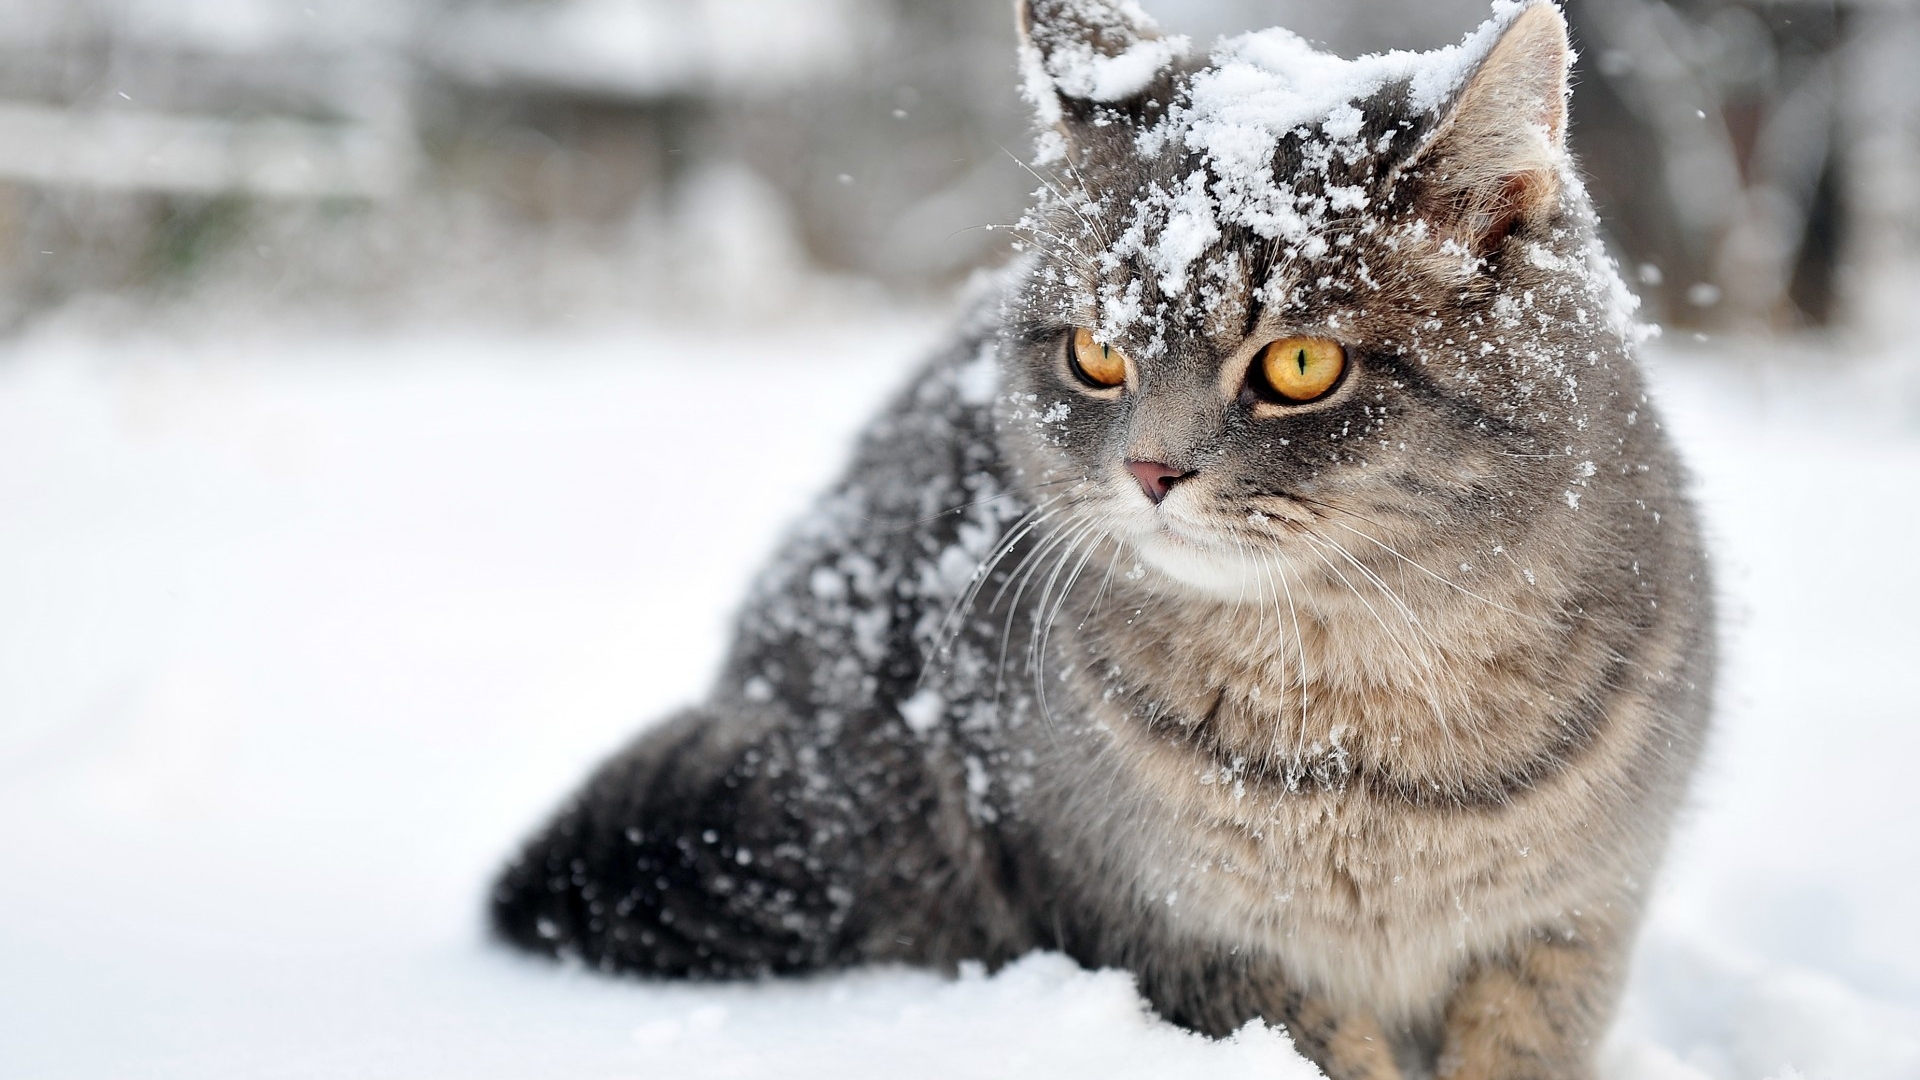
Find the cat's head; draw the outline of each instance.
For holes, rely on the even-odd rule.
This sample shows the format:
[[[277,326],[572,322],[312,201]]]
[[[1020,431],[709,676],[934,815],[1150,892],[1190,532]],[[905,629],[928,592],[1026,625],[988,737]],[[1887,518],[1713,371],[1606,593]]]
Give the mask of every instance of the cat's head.
[[[1548,2],[1497,4],[1494,18],[1449,50],[1337,59],[1278,29],[1224,40],[1205,56],[1160,33],[1132,0],[1027,0],[1021,5],[1027,90],[1042,123],[1039,205],[1025,222],[1027,249],[1001,338],[1003,435],[1035,502],[1127,545],[1164,576],[1225,598],[1249,592],[1280,563],[1318,567],[1371,540],[1410,552],[1496,550],[1543,522],[1578,514],[1601,452],[1637,403],[1630,359],[1632,301],[1595,241],[1592,214],[1564,148],[1570,53],[1562,14]]]

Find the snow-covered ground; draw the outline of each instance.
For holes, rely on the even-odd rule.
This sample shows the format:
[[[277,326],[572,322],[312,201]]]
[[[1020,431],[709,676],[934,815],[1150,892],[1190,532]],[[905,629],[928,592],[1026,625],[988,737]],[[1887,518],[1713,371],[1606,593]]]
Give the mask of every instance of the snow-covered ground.
[[[723,334],[693,327],[501,338],[450,334],[327,340],[260,332],[208,342],[46,335],[0,349],[0,1076],[9,1077],[878,1077],[1308,1077],[1314,1074],[1272,1030],[1209,1043],[1146,1017],[1125,978],[1036,955],[993,977],[882,970],[793,983],[689,987],[616,980],[527,960],[482,941],[479,898],[494,864],[600,753],[670,706],[697,696],[719,656],[729,610],[780,527],[836,469],[852,430],[942,330],[937,318],[876,316],[837,327],[798,325]],[[1673,425],[1698,471],[1719,557],[1729,648],[1718,737],[1691,816],[1658,891],[1622,1022],[1607,1050],[1608,1080],[1909,1080],[1920,1076],[1920,559],[1920,356],[1837,375],[1829,354],[1781,348],[1754,375],[1717,354],[1663,350],[1660,379]]]

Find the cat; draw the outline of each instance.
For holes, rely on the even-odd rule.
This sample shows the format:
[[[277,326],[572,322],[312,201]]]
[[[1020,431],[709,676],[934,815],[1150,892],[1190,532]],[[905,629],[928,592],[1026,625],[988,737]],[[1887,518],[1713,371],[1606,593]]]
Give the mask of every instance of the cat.
[[[1133,973],[1146,1000],[1170,1021],[1217,1036],[1266,1020],[1335,1080],[1590,1078],[1641,907],[1706,732],[1715,655],[1710,580],[1684,478],[1633,361],[1642,335],[1564,144],[1570,55],[1562,14],[1548,2],[1506,3],[1454,48],[1338,60],[1277,29],[1224,40],[1205,55],[1162,33],[1131,0],[1029,0],[1019,7],[1026,88],[1042,127],[1037,205],[1022,225],[1023,249],[942,349],[869,427],[844,477],[795,528],[752,592],[713,694],[615,753],[506,868],[491,895],[493,927],[511,943],[611,970],[680,978],[744,978],[883,962],[997,965],[1037,948]]]

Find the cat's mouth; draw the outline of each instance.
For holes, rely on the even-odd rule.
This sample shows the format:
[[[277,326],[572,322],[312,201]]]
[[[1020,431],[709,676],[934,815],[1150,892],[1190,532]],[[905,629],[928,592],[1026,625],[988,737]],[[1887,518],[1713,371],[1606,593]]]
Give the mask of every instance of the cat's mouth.
[[[1130,515],[1132,528],[1122,535],[1143,563],[1178,583],[1218,599],[1238,600],[1267,587],[1276,570],[1272,560],[1277,557],[1270,544],[1235,536],[1214,523],[1198,520],[1164,503],[1144,514]]]
[[[1162,513],[1154,515],[1155,521],[1149,535],[1182,549],[1201,552],[1216,552],[1226,550],[1229,545],[1221,543],[1222,537],[1212,528],[1184,522],[1174,516]]]

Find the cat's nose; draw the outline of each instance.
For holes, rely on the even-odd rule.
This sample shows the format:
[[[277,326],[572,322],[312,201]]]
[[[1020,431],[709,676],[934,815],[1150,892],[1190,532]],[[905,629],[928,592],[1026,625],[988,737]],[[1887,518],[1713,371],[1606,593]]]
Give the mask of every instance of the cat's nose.
[[[1125,465],[1135,478],[1144,494],[1157,505],[1166,497],[1175,483],[1192,475],[1160,462],[1150,461],[1128,460]]]

